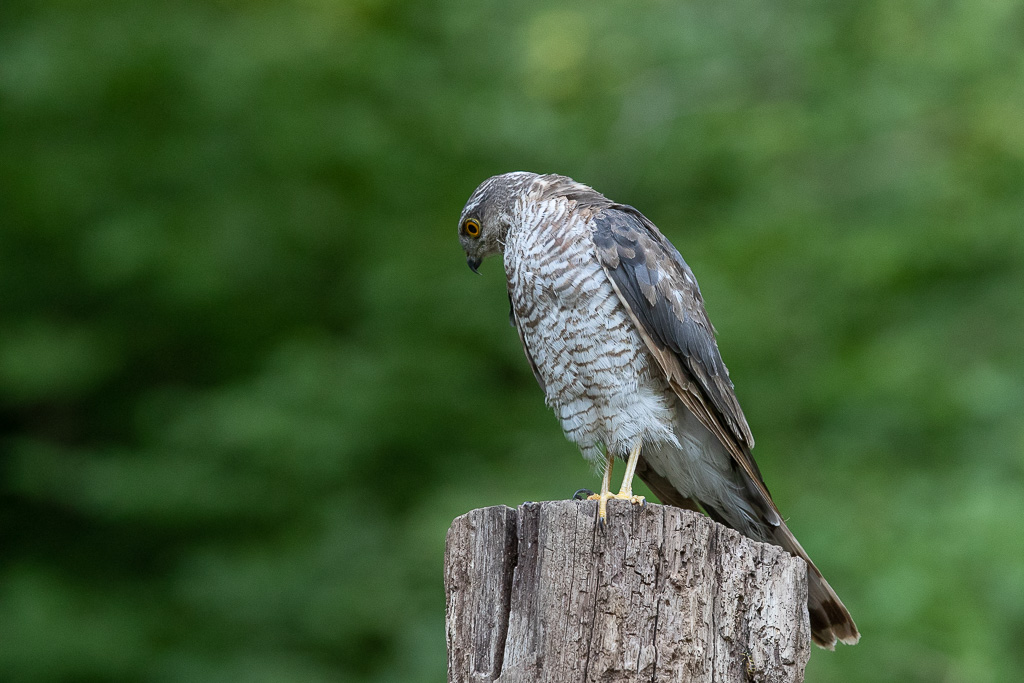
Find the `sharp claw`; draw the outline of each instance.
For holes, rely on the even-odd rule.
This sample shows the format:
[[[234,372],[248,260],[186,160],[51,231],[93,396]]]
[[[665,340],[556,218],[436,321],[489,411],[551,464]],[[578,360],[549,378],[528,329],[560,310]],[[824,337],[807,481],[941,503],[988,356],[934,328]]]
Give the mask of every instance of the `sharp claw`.
[[[576,491],[573,495],[571,500],[586,500],[589,496],[593,496],[594,492],[590,490],[585,488],[581,488]]]

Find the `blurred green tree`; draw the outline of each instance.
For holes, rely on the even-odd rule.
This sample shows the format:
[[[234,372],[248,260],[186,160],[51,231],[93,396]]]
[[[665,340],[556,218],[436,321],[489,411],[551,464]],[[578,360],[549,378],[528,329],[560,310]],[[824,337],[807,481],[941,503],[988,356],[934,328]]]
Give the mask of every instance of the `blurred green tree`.
[[[393,0],[135,3],[5,0],[0,14],[0,669],[10,681],[440,681],[444,679],[442,552],[448,522],[471,507],[561,497],[595,480],[546,410],[505,316],[506,300],[497,263],[476,280],[466,271],[454,238],[458,211],[475,185],[491,174],[517,169],[566,173],[642,210],[674,240],[700,278],[723,350],[758,442],[757,458],[792,527],[846,600],[865,636],[860,646],[812,657],[808,681],[998,681],[1024,670],[1024,546],[1015,542],[1024,513],[1024,230],[1024,10],[1013,3],[696,3],[400,2]]]

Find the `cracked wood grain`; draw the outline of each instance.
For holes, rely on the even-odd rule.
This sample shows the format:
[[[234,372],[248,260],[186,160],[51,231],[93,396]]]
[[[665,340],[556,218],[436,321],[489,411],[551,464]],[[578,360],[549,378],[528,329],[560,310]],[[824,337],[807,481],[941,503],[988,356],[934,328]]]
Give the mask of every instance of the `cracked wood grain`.
[[[693,511],[658,505],[638,507],[617,500],[610,503],[607,529],[598,527],[594,501],[527,502],[515,509],[502,506],[474,510],[456,519],[448,532],[445,560],[449,681],[453,683],[587,682],[617,683],[627,681],[678,682],[696,681],[777,683],[801,681],[810,650],[810,632],[806,606],[806,565],[779,548],[749,540]]]

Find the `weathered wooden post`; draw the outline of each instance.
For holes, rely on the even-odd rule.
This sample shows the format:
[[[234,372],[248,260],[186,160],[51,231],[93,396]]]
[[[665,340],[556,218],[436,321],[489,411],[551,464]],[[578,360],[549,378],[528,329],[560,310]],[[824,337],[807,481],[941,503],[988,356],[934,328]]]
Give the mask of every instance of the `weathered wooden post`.
[[[806,606],[806,565],[779,548],[751,541],[695,512],[659,505],[634,506],[617,500],[609,503],[608,527],[597,526],[595,501],[556,501],[476,509],[456,519],[448,532],[445,563],[449,681],[478,683],[666,681],[767,682],[801,682],[810,647],[810,630]]]

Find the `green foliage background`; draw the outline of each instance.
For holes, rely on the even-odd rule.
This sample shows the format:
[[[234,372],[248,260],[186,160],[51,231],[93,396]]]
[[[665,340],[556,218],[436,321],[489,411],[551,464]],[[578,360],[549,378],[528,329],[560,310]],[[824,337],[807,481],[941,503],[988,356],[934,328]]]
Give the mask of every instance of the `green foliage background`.
[[[676,243],[697,274],[758,445],[755,455],[792,527],[847,603],[865,636],[859,646],[811,656],[808,681],[1002,681],[1024,671],[1024,359],[1024,9],[1016,2],[630,2],[592,3],[345,0],[170,2],[5,0],[0,10],[0,670],[8,681],[443,681],[445,662],[441,574],[444,533],[452,518],[474,507],[564,497],[597,481],[549,415],[510,327],[500,263],[487,262],[479,279],[466,269],[454,235],[462,203],[485,176],[516,169],[566,173],[644,211]]]

